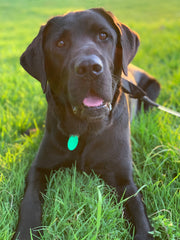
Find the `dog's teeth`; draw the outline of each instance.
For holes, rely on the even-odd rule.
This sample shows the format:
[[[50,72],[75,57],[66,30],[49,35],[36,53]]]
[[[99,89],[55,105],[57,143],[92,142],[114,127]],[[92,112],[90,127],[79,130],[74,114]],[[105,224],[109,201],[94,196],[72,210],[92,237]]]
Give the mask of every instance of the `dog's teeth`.
[[[73,106],[73,111],[75,115],[77,112],[77,107],[75,106],[74,108]]]
[[[107,106],[109,109],[110,112],[112,109],[112,104],[111,103],[107,103]]]

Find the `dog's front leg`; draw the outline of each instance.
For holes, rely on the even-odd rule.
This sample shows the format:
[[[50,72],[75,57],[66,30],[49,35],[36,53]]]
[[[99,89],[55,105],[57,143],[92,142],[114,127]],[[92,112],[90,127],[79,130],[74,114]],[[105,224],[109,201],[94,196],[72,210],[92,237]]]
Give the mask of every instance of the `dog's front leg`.
[[[135,227],[135,235],[134,240],[152,240],[154,239],[152,235],[148,232],[152,231],[152,228],[147,217],[145,207],[143,203],[140,195],[138,192],[138,190],[133,181],[130,181],[128,184],[121,186],[116,187],[118,194],[118,195],[120,199],[124,196],[125,202],[125,214],[130,221],[132,222]]]
[[[27,183],[24,197],[21,204],[19,220],[15,235],[14,234],[13,240],[28,240],[32,239],[30,235],[33,235],[33,240],[38,239],[37,237],[39,236],[41,231],[38,231],[37,227],[41,225],[41,219],[42,211],[41,207],[42,199],[41,193],[45,191],[44,190],[46,185],[46,175],[48,175],[48,173],[42,169],[39,169],[34,166],[32,166],[28,174],[27,179]]]

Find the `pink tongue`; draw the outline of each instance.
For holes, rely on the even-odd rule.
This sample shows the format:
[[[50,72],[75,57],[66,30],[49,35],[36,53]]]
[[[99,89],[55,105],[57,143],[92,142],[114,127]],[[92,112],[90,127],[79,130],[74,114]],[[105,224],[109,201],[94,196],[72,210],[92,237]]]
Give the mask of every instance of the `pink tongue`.
[[[86,97],[83,101],[83,104],[88,107],[97,107],[103,104],[103,99],[100,98],[96,96],[88,96],[90,97]]]

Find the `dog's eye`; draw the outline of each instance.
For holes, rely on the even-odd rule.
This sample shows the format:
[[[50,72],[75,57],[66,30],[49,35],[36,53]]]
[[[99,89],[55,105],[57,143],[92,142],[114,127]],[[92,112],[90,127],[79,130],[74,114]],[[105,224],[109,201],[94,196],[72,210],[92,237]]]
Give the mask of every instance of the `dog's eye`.
[[[64,47],[65,46],[65,42],[62,40],[61,40],[57,42],[57,46],[60,48]]]
[[[103,31],[104,32],[100,32],[99,34],[99,38],[100,40],[104,40],[108,39],[108,33],[107,33]]]

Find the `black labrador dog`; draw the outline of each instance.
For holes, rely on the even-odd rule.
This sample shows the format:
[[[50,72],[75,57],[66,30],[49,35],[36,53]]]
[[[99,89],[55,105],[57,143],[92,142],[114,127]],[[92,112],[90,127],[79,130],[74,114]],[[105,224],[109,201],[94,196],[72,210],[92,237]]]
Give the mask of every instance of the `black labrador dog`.
[[[92,169],[98,175],[108,184],[115,188],[119,197],[129,198],[125,205],[125,214],[135,227],[135,235],[134,240],[150,240],[154,237],[149,233],[152,229],[146,214],[145,208],[133,180],[132,173],[132,162],[130,140],[130,118],[128,98],[122,90],[121,81],[122,77],[135,82],[145,90],[150,98],[155,100],[159,93],[159,83],[152,77],[140,69],[129,64],[136,54],[139,44],[139,38],[137,34],[116,19],[111,13],[99,8],[78,12],[72,12],[63,16],[54,17],[48,21],[46,25],[42,26],[37,36],[28,47],[21,57],[21,64],[28,73],[41,82],[42,88],[46,96],[48,104],[45,133],[37,155],[28,173],[25,194],[21,204],[19,222],[13,239],[30,240],[30,229],[33,234],[33,239],[38,239],[39,234],[32,230],[41,225],[41,208],[42,198],[41,193],[45,191],[47,177],[51,171],[64,167],[71,167],[75,160],[78,170],[90,173]],[[135,113],[139,110],[140,100],[135,105]]]

